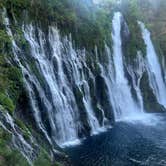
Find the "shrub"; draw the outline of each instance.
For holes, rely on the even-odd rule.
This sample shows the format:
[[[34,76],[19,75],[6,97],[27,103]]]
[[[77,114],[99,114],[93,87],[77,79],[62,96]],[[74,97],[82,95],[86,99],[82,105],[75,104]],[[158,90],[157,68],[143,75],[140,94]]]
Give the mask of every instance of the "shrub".
[[[13,113],[15,109],[15,107],[12,100],[4,94],[2,93],[0,93],[0,103],[4,108],[8,110],[10,114],[14,114]]]

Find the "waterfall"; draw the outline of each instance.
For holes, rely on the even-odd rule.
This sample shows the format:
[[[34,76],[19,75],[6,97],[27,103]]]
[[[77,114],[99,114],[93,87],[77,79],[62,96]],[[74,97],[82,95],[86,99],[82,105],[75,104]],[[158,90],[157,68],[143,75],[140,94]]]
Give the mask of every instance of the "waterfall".
[[[83,97],[82,98],[82,104],[84,105],[85,113],[87,118],[87,122],[90,128],[90,134],[94,134],[104,129],[104,123],[101,127],[95,115],[93,108],[90,94],[90,90],[85,73],[84,72],[84,68],[88,68],[88,74],[91,79],[94,80],[94,77],[92,73],[85,63],[85,51],[79,51],[77,52],[73,49],[71,41],[65,37],[62,41],[58,31],[56,28],[52,27],[49,28],[49,35],[46,37],[44,33],[37,27],[38,36],[36,35],[36,31],[35,27],[31,25],[23,26],[22,28],[25,38],[30,46],[30,55],[25,55],[22,51],[17,45],[15,41],[11,30],[9,20],[4,11],[4,22],[8,34],[12,39],[12,43],[14,56],[15,60],[22,70],[25,85],[29,94],[30,102],[32,110],[36,124],[46,137],[50,144],[56,143],[62,146],[68,144],[78,142],[79,134],[83,129],[85,124],[83,125],[81,122],[79,110],[78,105],[75,94],[73,92],[73,88],[77,88]],[[49,45],[49,49],[45,47]],[[35,62],[31,62],[32,59]],[[21,62],[25,62],[22,64]],[[66,67],[64,70],[64,66]]]
[[[43,76],[45,81],[47,82],[50,93],[52,100],[53,101],[48,101],[47,96],[43,93],[43,95],[39,94],[43,101],[47,101],[48,102],[43,103],[47,110],[46,110],[49,117],[49,119],[53,135],[51,136],[58,142],[56,143],[60,143],[60,141],[64,142],[67,138],[70,140],[74,138],[75,140],[76,136],[76,127],[74,121],[74,113],[69,102],[70,102],[74,102],[72,96],[73,98],[72,92],[71,92],[69,87],[65,83],[65,79],[66,79],[62,70],[62,66],[61,62],[59,58],[60,45],[56,29],[54,33],[49,36],[53,36],[53,38],[50,37],[49,39],[53,47],[53,51],[52,58],[56,59],[57,63],[58,67],[57,65],[58,75],[59,75],[58,80],[56,78],[54,68],[52,62],[47,56],[44,49],[45,39],[43,38],[43,34],[39,29],[39,44],[35,36],[35,30],[32,26],[28,26],[24,32],[24,34],[26,39],[29,43],[31,48],[31,56],[35,59],[41,73],[41,76]],[[40,89],[38,84],[33,81],[36,87],[38,87],[40,94]],[[32,72],[31,74],[35,77],[36,77]],[[69,97],[70,95],[69,101],[67,97]],[[35,109],[40,109],[36,107]],[[63,92],[64,90],[65,94]],[[37,111],[40,112],[40,110]]]
[[[15,62],[18,64],[22,71],[23,76],[25,85],[28,91],[30,99],[31,105],[33,107],[33,111],[34,117],[38,126],[40,129],[44,134],[49,143],[52,144],[52,142],[49,137],[41,121],[41,117],[39,116],[40,112],[37,110],[35,104],[36,106],[34,95],[35,97],[35,95],[32,88],[31,87],[30,83],[26,80],[27,75],[29,79],[31,82],[32,80],[36,83],[38,83],[38,81],[37,79],[35,80],[32,75],[31,75],[29,71],[29,67],[25,68],[20,61],[19,57],[20,59],[21,50],[17,45],[14,39],[12,32],[10,28],[10,23],[6,13],[6,9],[4,9],[3,16],[4,20],[4,24],[6,27],[7,34],[11,37],[12,41],[12,49],[14,57]],[[42,88],[39,89],[40,93],[43,93]],[[26,65],[26,62],[25,63]]]
[[[33,85],[29,84],[32,90],[34,84],[42,101],[43,106],[47,115],[51,130],[51,138],[56,141],[59,145],[63,145],[74,141],[78,139],[78,134],[83,128],[80,118],[79,110],[77,104],[76,98],[73,92],[73,87],[77,87],[83,97],[82,100],[87,118],[87,122],[90,128],[92,134],[96,133],[101,130],[103,126],[100,126],[98,120],[95,115],[93,110],[89,87],[88,83],[85,77],[84,71],[83,71],[86,66],[84,58],[84,50],[79,55],[72,47],[72,43],[66,37],[62,43],[58,30],[56,28],[50,27],[48,37],[48,41],[46,41],[46,37],[44,33],[39,29],[37,29],[38,33],[38,38],[36,38],[35,33],[35,28],[31,25],[24,27],[23,29],[25,38],[28,42],[30,46],[31,54],[30,56],[34,59],[39,72],[47,88],[44,93],[41,94],[41,85],[35,80],[33,80],[36,76],[31,70],[29,76],[32,78]],[[33,109],[37,109],[37,112],[40,112],[40,108],[36,102],[36,105]],[[51,50],[49,51],[45,49],[46,44],[49,44]],[[93,79],[95,78],[88,68],[89,76]],[[29,78],[25,81],[29,82]],[[36,101],[34,97],[32,100]],[[38,116],[43,116],[39,114]]]
[[[105,47],[106,51],[106,58],[108,61],[108,65],[107,63],[106,67],[98,61],[98,64],[100,68],[102,77],[103,77],[107,86],[109,97],[109,101],[110,101],[115,118],[115,121],[128,120],[137,119],[137,117],[141,118],[140,116],[143,114],[144,110],[143,103],[143,99],[140,88],[140,81],[143,73],[145,69],[144,68],[144,60],[140,52],[138,50],[138,54],[136,59],[135,60],[135,67],[134,69],[132,65],[127,65],[127,69],[128,75],[129,73],[131,77],[131,81],[129,86],[129,81],[125,74],[125,58],[123,57],[122,48],[121,29],[123,18],[120,12],[116,12],[114,15],[112,23],[112,29],[113,50],[111,55],[111,49],[107,46]],[[131,84],[136,95],[137,100],[135,99],[134,98],[132,93]]]
[[[120,12],[115,12],[112,23],[112,39],[113,43],[112,50],[105,44],[105,52],[101,58],[97,53],[97,46],[96,49],[96,55],[88,55],[85,49],[80,50],[73,47],[71,37],[66,36],[62,37],[56,27],[50,26],[46,34],[38,27],[31,24],[21,26],[25,38],[30,51],[26,52],[19,47],[14,39],[12,32],[9,25],[9,20],[6,15],[4,21],[8,35],[12,38],[13,51],[15,60],[22,70],[24,81],[29,96],[32,114],[37,128],[41,131],[48,141],[53,147],[57,144],[61,146],[77,142],[82,138],[99,132],[104,130],[111,125],[111,121],[116,121],[128,119],[143,114],[144,108],[143,97],[140,88],[140,84],[143,73],[147,69],[151,86],[159,102],[166,107],[166,100],[165,96],[166,88],[164,82],[160,65],[151,40],[149,31],[140,23],[143,37],[147,46],[147,54],[146,61],[138,50],[134,67],[126,63],[122,50],[122,41],[121,34],[123,17]],[[127,78],[126,74],[130,75],[131,79]],[[102,58],[108,59],[103,63]]]
[[[146,65],[149,77],[150,84],[153,90],[155,95],[156,95],[158,102],[159,103],[163,105],[166,109],[166,97],[165,92],[166,94],[166,88],[163,77],[162,72],[161,65],[160,65],[158,57],[156,53],[151,39],[151,35],[149,31],[145,28],[145,26],[142,22],[138,22],[139,26],[140,25],[142,32],[142,36],[146,45],[146,53],[147,51],[146,60]]]
[[[121,28],[122,15],[118,12],[114,14],[113,21],[113,31],[112,35],[113,43],[113,60],[115,75],[112,79],[111,91],[113,100],[112,101],[114,108],[113,107],[116,121],[117,120],[122,119],[131,115],[137,112],[138,113],[139,112],[139,108],[137,104],[134,100],[131,93],[131,88],[127,79],[125,76],[124,65],[124,60],[122,50]]]
[[[135,58],[134,63],[134,69],[132,65],[129,65],[127,69],[132,79],[132,84],[134,89],[136,93],[137,103],[138,101],[139,108],[142,114],[144,112],[144,108],[143,97],[141,93],[140,86],[141,79],[143,74],[145,70],[145,66],[144,59],[141,52],[139,51],[137,51],[137,58]]]
[[[33,137],[29,131],[29,137],[30,139],[28,143],[23,136],[23,133],[20,128],[15,122],[15,121],[11,115],[7,112],[2,112],[0,109],[0,127],[1,127],[6,131],[11,134],[12,138],[12,143],[14,147],[15,148],[20,151],[20,152],[27,160],[30,165],[33,165],[32,162],[36,156],[35,151],[32,146],[32,143],[37,149],[39,148],[37,144],[34,142]],[[17,64],[24,70],[24,69],[19,60],[17,54],[20,50],[17,46],[16,41],[15,43],[14,39],[10,26],[9,20],[6,13],[6,9],[4,9],[2,13],[3,22],[6,28],[7,33],[11,38],[12,42],[14,59]]]

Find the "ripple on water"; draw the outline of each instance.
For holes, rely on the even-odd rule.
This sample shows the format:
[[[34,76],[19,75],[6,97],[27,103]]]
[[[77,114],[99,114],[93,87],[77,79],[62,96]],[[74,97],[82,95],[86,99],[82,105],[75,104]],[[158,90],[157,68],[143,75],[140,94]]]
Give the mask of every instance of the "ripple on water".
[[[72,161],[75,166],[138,166],[166,166],[166,120],[165,116],[157,114],[152,116],[147,115],[144,122],[138,119],[134,122],[130,117],[130,121],[125,120],[116,123],[114,127],[106,132],[101,133],[101,134],[90,137],[82,141],[82,144],[74,147],[65,148],[65,150],[70,156]],[[148,119],[152,118],[150,126]]]

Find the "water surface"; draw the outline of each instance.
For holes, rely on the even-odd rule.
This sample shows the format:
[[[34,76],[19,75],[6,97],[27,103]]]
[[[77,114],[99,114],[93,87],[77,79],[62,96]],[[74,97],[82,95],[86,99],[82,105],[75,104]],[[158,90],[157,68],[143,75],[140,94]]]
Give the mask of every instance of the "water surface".
[[[106,132],[90,137],[82,142],[82,144],[65,149],[68,154],[71,158],[72,162],[74,166],[166,166],[166,124],[165,119],[166,121],[166,115],[155,115],[155,118],[150,121],[150,119],[141,122],[141,121],[120,122],[116,123],[114,127],[110,129]]]

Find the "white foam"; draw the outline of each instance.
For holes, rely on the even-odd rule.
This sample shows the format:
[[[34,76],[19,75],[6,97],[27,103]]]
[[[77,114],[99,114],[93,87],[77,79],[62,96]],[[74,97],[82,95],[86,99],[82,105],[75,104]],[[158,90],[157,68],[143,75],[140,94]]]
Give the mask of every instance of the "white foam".
[[[80,145],[83,139],[74,139],[76,140],[69,141],[64,143],[60,145],[60,147],[65,148],[66,147],[73,146]]]
[[[64,148],[67,147],[72,146],[76,146],[81,144],[83,140],[87,139],[84,137],[84,138],[72,140],[73,141],[68,141],[64,143],[60,144],[60,147]],[[102,132],[106,132],[108,128],[109,129],[113,127],[111,126],[107,126],[107,129],[106,127],[102,127],[97,130],[90,135],[93,136],[101,134]]]
[[[140,123],[143,124],[147,126],[154,126],[158,125],[162,122],[162,118],[161,116],[157,116],[157,114],[141,113],[137,114],[133,113],[135,114],[131,114],[128,116],[124,117],[121,119],[117,120],[117,122],[126,122],[136,124]]]

